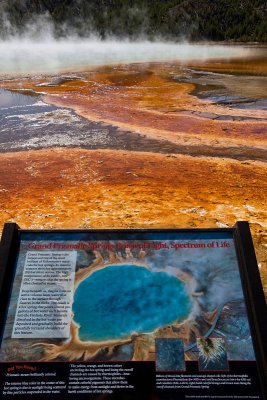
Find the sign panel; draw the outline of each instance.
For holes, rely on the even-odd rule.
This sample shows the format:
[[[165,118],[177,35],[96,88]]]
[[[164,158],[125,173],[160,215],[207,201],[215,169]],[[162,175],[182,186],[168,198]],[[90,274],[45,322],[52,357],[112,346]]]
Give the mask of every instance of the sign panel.
[[[247,223],[239,223],[232,229],[200,230],[117,230],[27,231],[18,229],[14,224],[7,224],[2,239],[2,331],[0,354],[1,394],[4,398],[33,398],[100,399],[202,399],[225,398],[264,399],[265,366],[263,334],[266,327],[265,303]]]

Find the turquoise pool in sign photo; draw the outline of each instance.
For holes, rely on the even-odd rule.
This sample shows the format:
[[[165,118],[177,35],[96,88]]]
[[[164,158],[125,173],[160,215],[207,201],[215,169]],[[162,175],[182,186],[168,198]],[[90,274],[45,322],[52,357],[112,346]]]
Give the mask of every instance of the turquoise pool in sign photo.
[[[192,306],[191,300],[186,290],[184,283],[172,275],[162,272],[154,272],[143,266],[125,264],[108,266],[91,274],[88,278],[81,282],[75,292],[73,305],[74,321],[79,324],[79,336],[82,341],[99,341],[125,338],[135,332],[142,333],[149,333],[162,326],[178,321],[182,321],[188,317]]]

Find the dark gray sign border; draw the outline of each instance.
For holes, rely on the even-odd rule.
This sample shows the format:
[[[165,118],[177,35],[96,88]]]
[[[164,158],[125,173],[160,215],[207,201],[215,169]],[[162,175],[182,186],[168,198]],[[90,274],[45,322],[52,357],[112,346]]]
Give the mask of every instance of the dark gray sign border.
[[[88,233],[93,232],[102,234],[109,233],[146,233],[163,232],[161,233],[174,232],[180,233],[225,232],[232,233],[236,249],[239,268],[244,295],[248,313],[248,317],[255,351],[261,386],[264,398],[267,399],[267,339],[267,319],[266,304],[254,248],[248,221],[238,221],[233,228],[186,229],[78,229],[44,230],[23,230],[15,223],[5,223],[0,244],[0,340],[4,329],[9,300],[12,287],[21,234],[26,233],[36,234],[45,233]]]

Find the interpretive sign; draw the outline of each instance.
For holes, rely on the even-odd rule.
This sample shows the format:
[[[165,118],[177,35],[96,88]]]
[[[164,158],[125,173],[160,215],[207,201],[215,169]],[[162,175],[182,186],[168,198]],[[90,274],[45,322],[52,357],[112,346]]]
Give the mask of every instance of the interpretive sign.
[[[1,297],[0,398],[69,399],[197,399],[266,399],[266,345],[267,329],[266,308],[248,223],[239,221],[234,228],[224,229],[103,230],[22,230],[15,224],[6,224],[2,236],[0,257],[1,267],[0,283]]]

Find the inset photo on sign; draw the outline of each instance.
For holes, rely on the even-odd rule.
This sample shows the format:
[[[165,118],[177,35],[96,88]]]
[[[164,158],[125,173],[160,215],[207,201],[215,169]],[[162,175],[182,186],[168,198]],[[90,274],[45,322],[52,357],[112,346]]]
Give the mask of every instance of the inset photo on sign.
[[[197,338],[197,346],[199,354],[199,370],[208,371],[208,370],[213,371],[225,371],[229,370],[229,368],[225,346],[225,342],[223,338]]]
[[[0,362],[101,361],[156,361],[157,370],[185,370],[184,358],[188,361],[198,360],[197,338],[216,336],[227,342],[227,357],[229,361],[254,361],[255,357],[241,283],[232,232],[208,231],[193,232],[167,231],[138,231],[120,232],[115,230],[107,232],[25,232],[21,234],[11,291],[6,312],[7,316],[0,351]],[[205,360],[200,367],[207,368]]]
[[[185,371],[184,348],[183,341],[179,339],[165,338],[160,339],[156,339],[156,370],[161,371]]]

